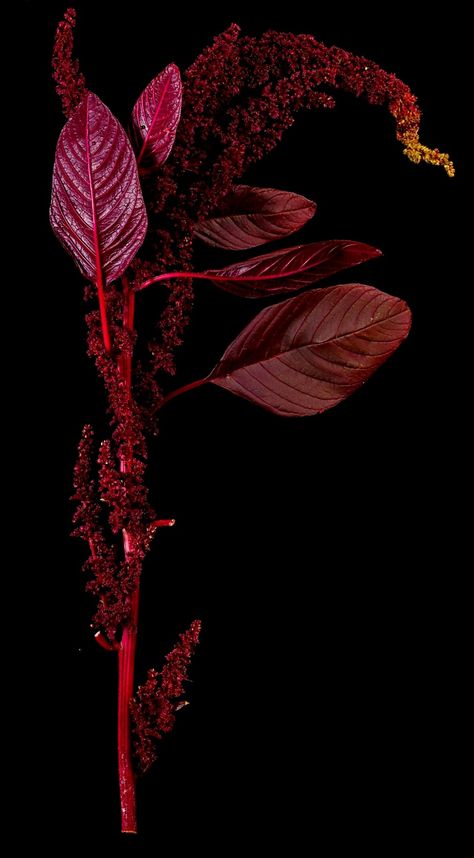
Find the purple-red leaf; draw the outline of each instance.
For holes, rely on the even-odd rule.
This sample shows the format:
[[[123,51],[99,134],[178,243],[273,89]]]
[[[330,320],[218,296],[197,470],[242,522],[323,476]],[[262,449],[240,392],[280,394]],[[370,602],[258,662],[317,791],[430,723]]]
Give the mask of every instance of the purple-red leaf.
[[[54,164],[50,220],[54,233],[74,259],[84,275],[95,283],[109,282],[120,276],[129,265],[143,241],[147,230],[147,215],[141,191],[134,153],[126,134],[119,122],[96,95],[89,91],[64,127],[59,137]]]
[[[381,255],[381,251],[366,244],[351,241],[331,240],[292,247],[276,251],[233,264],[218,270],[208,270],[203,274],[221,288],[241,297],[258,298],[274,294],[294,291],[344,269]]]
[[[225,249],[240,250],[254,247],[286,237],[301,228],[315,214],[316,204],[310,200],[297,194],[269,188],[263,188],[240,185],[235,187],[231,193],[226,196],[220,208],[220,215],[207,220],[196,226],[194,235],[209,245]]]
[[[227,349],[219,363],[206,380],[211,382],[282,416],[304,416],[319,413],[339,403],[364,383],[370,376],[392,353],[408,334],[411,322],[410,310],[403,301],[366,285],[348,284],[307,292],[262,310]]]
[[[134,107],[132,115],[133,136],[137,154],[137,162],[141,171],[147,172],[152,169],[160,167],[167,159],[172,149],[175,140],[177,127],[180,119],[182,102],[182,84],[179,70],[176,65],[170,64],[150,82],[138,99]]]

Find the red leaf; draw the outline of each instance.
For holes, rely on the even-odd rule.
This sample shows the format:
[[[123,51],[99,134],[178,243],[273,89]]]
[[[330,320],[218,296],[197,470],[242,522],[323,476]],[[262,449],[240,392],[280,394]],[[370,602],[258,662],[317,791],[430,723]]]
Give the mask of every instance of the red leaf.
[[[160,167],[167,159],[172,149],[175,140],[177,127],[180,119],[182,100],[182,84],[179,70],[176,65],[170,64],[149,83],[136,102],[132,113],[133,135],[137,153],[137,162],[140,168],[147,172],[151,169]]]
[[[50,220],[54,233],[74,259],[82,272],[90,281],[102,283],[102,273],[107,283],[120,276],[131,262],[144,239],[147,227],[147,215],[141,191],[134,153],[122,126],[98,97],[92,93],[87,93],[79,106],[63,128],[58,141],[54,166]]]
[[[218,270],[209,270],[203,273],[221,288],[241,297],[257,298],[279,293],[292,292],[342,270],[381,255],[381,251],[364,243],[340,240],[331,240],[287,248],[239,262]]]
[[[364,383],[370,376],[392,353],[409,333],[411,319],[410,310],[403,301],[365,285],[348,284],[307,292],[262,310],[228,348],[217,366],[206,380],[283,416],[304,416],[319,413],[339,403]]]
[[[285,237],[298,230],[315,214],[316,204],[304,197],[297,194],[268,188],[262,188],[239,185],[225,197],[219,216],[207,220],[197,225],[193,234],[209,245],[230,250],[240,250],[250,248]]]

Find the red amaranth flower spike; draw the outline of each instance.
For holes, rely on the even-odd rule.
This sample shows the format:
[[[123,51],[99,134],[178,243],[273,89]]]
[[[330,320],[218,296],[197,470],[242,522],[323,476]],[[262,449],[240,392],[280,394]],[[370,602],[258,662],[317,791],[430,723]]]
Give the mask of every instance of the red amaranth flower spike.
[[[336,272],[379,256],[379,251],[361,241],[312,241],[198,272],[192,266],[194,237],[221,249],[242,250],[287,237],[311,220],[316,205],[297,193],[241,185],[243,173],[276,147],[301,110],[334,107],[332,91],[343,90],[389,109],[405,154],[412,160],[443,166],[450,177],[454,171],[449,156],[419,143],[420,108],[408,86],[370,61],[317,41],[313,36],[271,31],[256,37],[243,36],[235,23],[206,48],[182,77],[173,63],[153,79],[135,103],[131,132],[135,153],[122,127],[98,97],[88,91],[73,52],[74,10],[68,9],[56,32],[52,73],[68,120],[60,135],[54,164],[51,221],[53,230],[87,279],[85,289],[88,356],[93,358],[107,395],[110,430],[96,454],[92,427],[84,426],[74,473],[74,533],[87,543],[89,555],[83,567],[88,576],[86,587],[99,601],[90,627],[99,646],[118,658],[117,748],[122,832],[136,833],[135,774],[147,771],[156,758],[157,743],[174,725],[176,712],[188,702],[182,698],[190,660],[198,642],[201,623],[196,619],[167,657],[161,673],[151,669],[144,684],[135,691],[134,674],[141,574],[154,539],[171,538],[174,519],[159,518],[149,502],[146,474],[149,435],[157,434],[156,416],[162,405],[185,391],[198,388],[207,381],[282,416],[311,415],[336,405],[363,384],[407,336],[411,313],[403,301],[360,283],[303,292],[262,310],[232,342],[209,376],[163,395],[161,380],[175,373],[175,352],[182,342],[194,296],[193,280],[207,279],[236,296],[259,298],[301,290]],[[156,337],[148,340],[135,325],[135,301],[146,302],[150,284],[157,283],[165,298]]]
[[[64,114],[69,119],[87,91],[84,76],[79,70],[79,61],[72,58],[74,43],[74,29],[76,22],[76,11],[72,8],[67,8],[62,21],[58,23],[55,37],[52,62],[53,70],[53,78],[56,83],[56,90],[61,99]]]
[[[201,626],[200,621],[195,620],[187,631],[180,635],[179,644],[166,656],[165,665],[160,673],[153,669],[149,670],[146,682],[138,688],[136,696],[131,704],[131,710],[133,722],[134,742],[135,753],[140,773],[145,774],[157,758],[157,745],[163,734],[171,731],[175,723],[175,713],[188,702],[179,700],[184,692],[184,683],[188,676],[188,668],[193,654],[198,643]]]

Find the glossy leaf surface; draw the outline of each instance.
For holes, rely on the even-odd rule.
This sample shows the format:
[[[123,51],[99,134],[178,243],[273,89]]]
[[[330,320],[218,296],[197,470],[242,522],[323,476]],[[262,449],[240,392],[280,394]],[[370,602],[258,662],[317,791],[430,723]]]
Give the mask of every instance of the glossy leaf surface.
[[[182,102],[182,84],[179,70],[176,65],[170,64],[149,83],[136,102],[132,113],[133,135],[139,168],[147,171],[160,167],[167,159],[173,147],[180,118]]]
[[[361,284],[348,284],[307,292],[261,311],[228,348],[219,363],[206,380],[282,416],[305,416],[319,413],[341,402],[364,383],[370,376],[397,348],[409,332],[411,321],[410,310],[402,300]]]
[[[78,108],[63,128],[58,141],[54,166],[50,218],[54,233],[74,259],[85,277],[97,284],[100,268],[107,283],[120,276],[129,265],[143,241],[147,230],[147,217],[139,180],[135,157],[130,143],[121,125],[99,98],[92,93],[87,93]]]
[[[294,193],[268,188],[262,188],[239,185],[226,197],[221,207],[220,215],[202,222],[195,228],[194,235],[209,245],[225,249],[236,250],[247,249],[286,237],[302,227],[316,212],[316,204],[304,197]]]
[[[294,291],[340,271],[381,255],[380,250],[359,242],[339,240],[331,240],[296,246],[276,251],[233,264],[221,269],[206,270],[205,275],[222,289],[242,297],[256,298]]]

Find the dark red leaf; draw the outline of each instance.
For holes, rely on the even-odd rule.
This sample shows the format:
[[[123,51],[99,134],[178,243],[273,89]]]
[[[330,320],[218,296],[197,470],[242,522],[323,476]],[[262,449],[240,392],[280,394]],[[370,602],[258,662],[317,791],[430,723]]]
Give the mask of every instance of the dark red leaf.
[[[134,153],[122,126],[98,97],[92,93],[87,93],[79,106],[63,128],[58,141],[54,166],[50,220],[54,233],[74,259],[82,272],[88,279],[96,283],[103,273],[106,283],[120,276],[129,265],[143,241],[147,230],[147,215],[141,191]]]
[[[235,187],[231,193],[227,195],[220,209],[220,215],[198,224],[193,234],[209,245],[225,249],[240,250],[254,247],[286,237],[301,228],[307,221],[313,217],[316,210],[316,204],[310,200],[297,194],[269,188],[262,188],[240,185]]]
[[[282,416],[304,416],[319,413],[339,403],[364,383],[370,376],[392,353],[408,334],[411,322],[410,310],[403,301],[366,285],[348,284],[307,292],[262,310],[231,344],[207,380]]]
[[[221,288],[241,297],[257,298],[279,293],[292,292],[342,270],[381,255],[381,251],[366,244],[351,241],[331,240],[292,247],[276,251],[237,263],[218,270],[209,270],[203,273]]]
[[[135,104],[132,115],[133,131],[133,136],[137,154],[137,162],[140,168],[147,172],[151,169],[160,167],[167,159],[172,149],[175,139],[177,127],[180,119],[182,102],[182,86],[180,72],[176,65],[170,64],[149,83]]]

